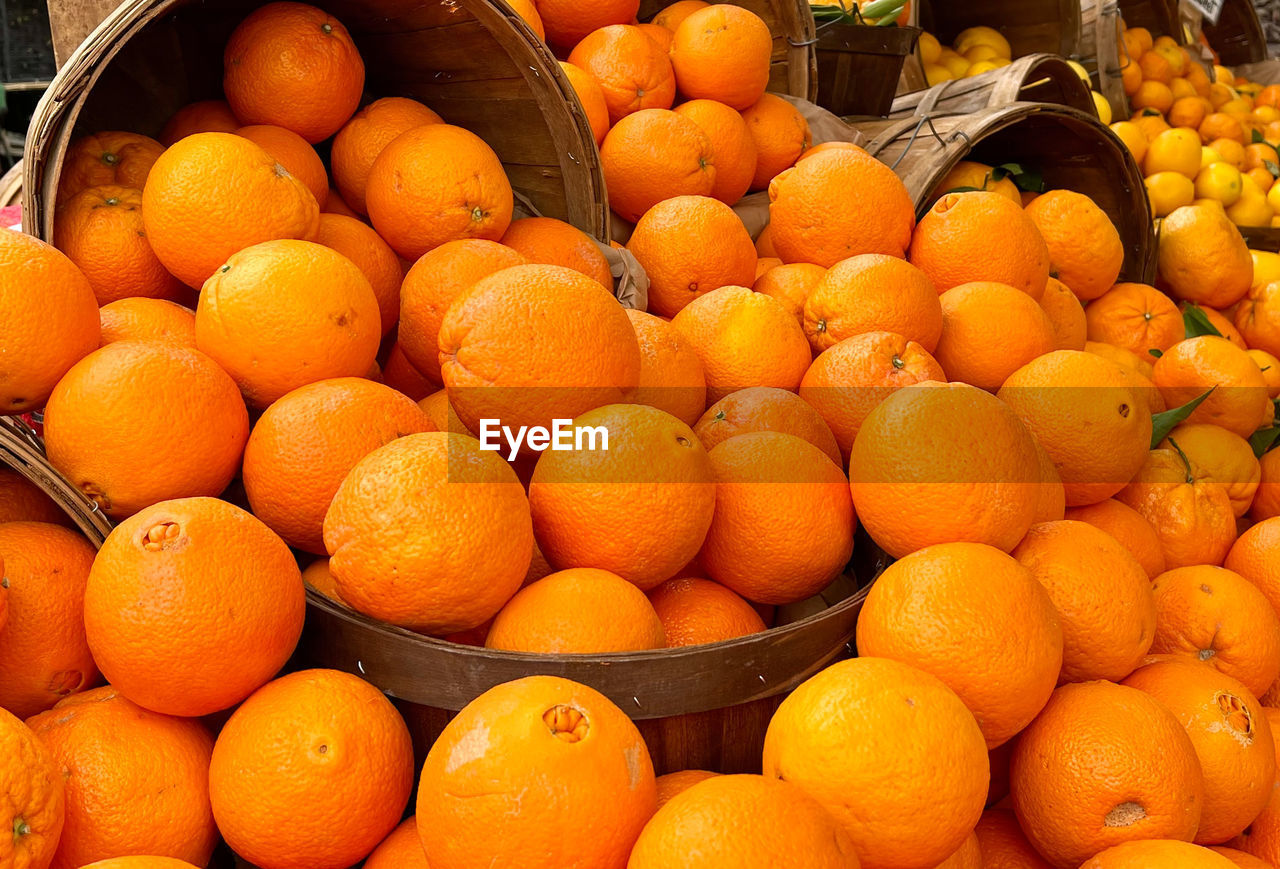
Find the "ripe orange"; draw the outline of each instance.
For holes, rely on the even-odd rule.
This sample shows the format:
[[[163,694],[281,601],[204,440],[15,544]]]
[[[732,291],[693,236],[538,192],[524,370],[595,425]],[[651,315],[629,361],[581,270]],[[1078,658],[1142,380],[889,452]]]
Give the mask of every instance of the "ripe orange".
[[[764,744],[763,774],[795,784],[822,803],[851,837],[862,867],[869,869],[934,865],[950,856],[970,834],[981,815],[990,773],[982,734],[970,711],[939,679],[908,665],[886,659],[862,657],[836,663],[805,682],[784,700],[769,725]],[[865,793],[874,788],[875,800],[849,800],[850,793]]]
[[[585,233],[570,224],[553,218],[533,217],[513,220],[500,242],[521,254],[530,262],[561,266],[573,269],[597,281],[612,292],[614,282],[607,260],[596,243]]]
[[[1055,278],[1050,277],[1039,303],[1051,323],[1055,338],[1055,350],[1083,350],[1085,345],[1088,325],[1085,310],[1076,296],[1065,284]]]
[[[547,42],[566,50],[573,47],[594,31],[612,25],[626,24],[634,21],[639,8],[639,0],[603,0],[586,5],[570,0],[538,0],[537,8],[545,26]]]
[[[619,23],[593,29],[578,42],[568,57],[568,62],[582,69],[594,78],[603,91],[611,123],[616,126],[623,117],[644,109],[670,109],[674,102],[676,91],[676,82],[671,60],[641,28]]]
[[[349,206],[335,188],[330,187],[325,198],[320,204],[321,214],[335,214],[355,218],[365,222],[365,218]]]
[[[141,190],[144,186],[151,168],[164,150],[164,146],[149,137],[132,132],[110,131],[88,135],[78,139],[70,145],[64,158],[59,180],[57,207],[62,208],[65,202],[90,187],[115,186]]]
[[[191,310],[169,300],[140,297],[130,297],[106,304],[100,309],[101,345],[123,341],[156,340],[174,342],[195,349],[195,315]]]
[[[1256,523],[1280,515],[1280,451],[1270,450],[1260,459],[1261,479],[1250,508],[1249,516]]]
[[[757,257],[750,236],[738,215],[722,202],[703,196],[676,196],[654,205],[639,220],[627,246],[645,270],[650,280],[648,306],[651,313],[673,318],[687,305],[703,295],[726,286],[748,287],[752,284]]]
[[[612,210],[628,221],[635,222],[654,206],[672,197],[712,195],[718,177],[711,139],[692,119],[665,109],[651,108],[633,112],[613,125],[600,148],[600,158]]]
[[[1178,209],[1164,219],[1161,226],[1158,262],[1160,274],[1175,298],[1215,308],[1227,308],[1248,293],[1252,282],[1253,265],[1248,249],[1239,232],[1220,208],[1205,206],[1189,206]]]
[[[706,134],[711,143],[711,161],[715,168],[715,181],[709,195],[731,206],[744,196],[751,187],[757,164],[757,145],[742,115],[723,103],[710,99],[692,99],[674,108],[675,113],[691,120]],[[739,9],[733,6],[722,6],[721,9]]]
[[[165,857],[135,856],[111,858],[90,864],[83,869],[198,869],[191,864],[181,860]]]
[[[1270,869],[1270,864],[1246,852],[1221,846],[1215,846],[1208,849],[1219,855],[1225,857],[1238,869]]]
[[[776,265],[763,274],[758,276],[752,287],[754,291],[768,295],[783,303],[803,327],[803,315],[805,302],[826,273],[827,270],[819,266],[807,263],[780,264]],[[1276,367],[1280,373],[1280,365]]]
[[[169,148],[155,163],[143,193],[142,208],[145,231],[156,256],[169,272],[191,287],[198,288],[235,253],[255,244],[275,239],[314,239],[318,230],[319,206],[304,184],[255,143],[236,135],[221,133],[202,133],[187,137]]]
[[[416,100],[400,97],[388,97],[376,100],[363,108],[348,120],[333,139],[331,158],[334,182],[343,200],[360,214],[367,213],[365,194],[370,172],[377,157],[388,144],[401,134],[419,126],[443,123],[439,115]]]
[[[255,142],[303,183],[316,199],[317,203],[325,203],[330,189],[328,175],[323,162],[312,145],[296,133],[283,127],[266,124],[239,127],[236,134]]]
[[[362,865],[367,869],[429,869],[423,847],[417,830],[416,817],[410,816],[396,827],[368,857]]]
[[[1280,396],[1280,359],[1264,350],[1254,348],[1246,351],[1259,367],[1263,374],[1268,386],[1268,396],[1273,399]]]
[[[1235,515],[1239,518],[1247,513],[1260,482],[1261,468],[1248,441],[1220,426],[1202,423],[1185,423],[1176,427],[1160,445],[1163,449],[1173,449],[1174,443],[1198,466],[1213,479],[1225,486]]]
[[[656,791],[652,763],[638,729],[624,713],[596,690],[558,677],[532,676],[497,686],[470,703],[446,727],[426,757],[419,784],[417,808],[418,830],[432,866],[448,869],[487,864],[552,869],[580,861],[583,866],[623,868],[637,837],[656,809]],[[484,751],[474,750],[482,734]]]
[[[733,591],[711,580],[697,577],[679,577],[668,580],[650,592],[649,597],[663,627],[668,647],[679,647],[717,642],[766,630],[766,625],[752,605]]]
[[[656,782],[658,809],[663,806],[672,799],[698,783],[717,776],[720,774],[702,770],[691,769],[674,772],[657,777]]]
[[[827,268],[842,260],[867,252],[904,257],[915,225],[914,206],[902,182],[889,168],[860,149],[839,149],[813,155],[770,184],[770,214],[769,237],[784,262],[810,262]],[[856,200],[848,198],[848,190],[859,190]]]
[[[687,98],[716,100],[738,110],[748,109],[762,99],[769,81],[773,50],[773,38],[767,23],[751,10],[731,4],[717,4],[692,12],[675,30],[670,50],[670,58],[679,92]]]
[[[1119,283],[1092,302],[1085,311],[1089,340],[1119,346],[1143,357],[1152,348],[1163,352],[1186,337],[1182,315],[1171,299],[1153,287],[1137,283]]]
[[[1245,128],[1241,120],[1226,113],[1219,111],[1208,114],[1197,129],[1202,141],[1207,144],[1212,141],[1223,138],[1242,142],[1245,138]]]
[[[13,865],[36,869],[49,866],[54,857],[64,824],[65,806],[65,780],[42,743],[30,729],[11,713],[0,707],[0,757],[4,758],[3,770],[0,774],[0,790],[4,795],[5,806],[2,823],[13,832],[0,839],[0,858]]]
[[[1054,352],[1055,338],[1052,325],[1044,311],[1031,297],[1009,285],[991,282],[978,282],[959,285],[943,293],[940,298],[943,324],[935,355],[950,379],[994,391],[1019,369],[1046,354]]]
[[[737,435],[718,445],[709,453],[717,484],[715,512],[698,560],[711,577],[754,603],[784,604],[806,599],[828,585],[847,565],[853,546],[855,516],[845,474],[820,449],[794,435],[767,431]]]
[[[227,102],[223,100],[204,100],[185,105],[171,116],[162,131],[159,138],[164,147],[169,147],[179,140],[195,133],[210,132],[234,133],[243,125],[231,110]]]
[[[859,655],[898,660],[936,676],[955,692],[976,717],[989,749],[1003,744],[1031,722],[1054,690],[1063,661],[1063,630],[1052,600],[1032,573],[1008,555],[992,547],[975,543],[953,543],[926,547],[895,562],[875,581],[857,623],[857,646]]]
[[[115,854],[148,854],[170,857],[198,865],[207,864],[219,837],[209,803],[208,768],[214,741],[202,722],[149,712],[126,699],[110,686],[68,697],[28,722],[66,778],[66,821],[53,867],[74,869]]]
[[[17,521],[31,521],[67,525],[71,525],[71,520],[53,500],[35,484],[19,473],[6,467],[0,469],[0,524]]]
[[[1257,348],[1273,354],[1280,352],[1280,281],[1254,286],[1237,306],[1233,320],[1235,325],[1250,348]]]
[[[707,409],[694,427],[694,432],[708,451],[736,435],[759,431],[773,431],[793,435],[807,441],[820,449],[836,464],[842,466],[841,453],[834,436],[818,411],[803,398],[789,391],[772,387],[753,387],[731,393]]]
[[[381,335],[386,335],[396,323],[399,316],[401,283],[404,277],[399,258],[388,244],[372,229],[359,219],[337,214],[321,214],[316,242],[339,253],[357,266],[372,288],[379,307]]]
[[[1012,809],[994,808],[984,812],[975,829],[981,854],[983,869],[1052,869],[1035,850],[1022,831]]]
[[[1180,869],[1233,869],[1232,861],[1206,848],[1173,839],[1151,839],[1128,842],[1103,850],[1081,865],[1080,869],[1160,869],[1164,867]]]
[[[706,407],[706,382],[701,363],[690,344],[670,322],[644,312],[628,309],[626,313],[633,326],[642,356],[639,385],[629,398],[633,403],[651,406],[663,410],[690,425],[696,423]]]
[[[336,587],[336,581],[329,569],[328,558],[320,558],[308,565],[302,572],[302,579],[307,586],[314,589],[334,601],[346,605]]]
[[[421,400],[434,390],[436,385],[431,382],[408,361],[398,341],[392,345],[381,373],[383,382],[415,400]]]
[[[1168,569],[1198,564],[1221,564],[1236,538],[1236,524],[1226,487],[1211,478],[1196,464],[1173,450],[1158,449],[1150,452],[1146,461],[1130,483],[1116,495],[1116,499],[1136,510],[1154,527],[1159,537]]]
[[[934,352],[943,329],[943,315],[938,293],[924,273],[902,259],[884,255],[867,254],[850,258],[834,265],[819,282],[805,302],[804,325],[806,335],[814,352],[819,353],[847,338],[873,331],[893,332],[919,344],[928,352]]]
[[[59,383],[45,409],[45,442],[50,461],[82,492],[113,518],[123,518],[164,499],[221,493],[236,474],[249,430],[247,411],[233,381],[210,357],[181,344],[149,341],[127,341],[107,345],[82,360]],[[103,427],[102,420],[113,419],[113,426]]]
[[[561,61],[560,65],[564,74],[581,105],[587,119],[597,146],[601,145],[610,127],[610,119],[603,89],[591,74],[579,67],[566,61]]]
[[[1230,318],[1220,311],[1212,308],[1200,306],[1200,309],[1213,327],[1218,331],[1219,335],[1242,349],[1247,350],[1247,345],[1242,335]],[[1185,312],[1192,304],[1184,302],[1179,305],[1180,310]]]
[[[545,41],[546,37],[545,28],[537,8],[532,0],[515,0],[509,5],[532,31],[539,40]]]
[[[1160,539],[1151,523],[1131,507],[1114,499],[1108,499],[1094,504],[1067,508],[1065,515],[1066,519],[1087,523],[1107,533],[1118,541],[1135,557],[1150,579],[1154,579],[1165,570],[1165,561]]]
[[[1116,282],[1124,261],[1124,247],[1119,234],[1110,217],[1087,196],[1068,190],[1055,190],[1038,197],[1025,211],[1039,230],[1049,249],[1052,272],[1083,300],[1094,299],[1107,292]]]
[[[373,226],[400,256],[413,261],[447,241],[465,238],[501,239],[512,220],[514,197],[502,163],[492,149],[476,135],[460,127],[441,123],[415,127],[393,139],[378,155],[368,173],[365,192],[368,213]]]
[[[790,103],[775,94],[765,93],[752,105],[741,111],[756,147],[757,162],[751,186],[753,190],[771,189],[771,182],[787,169],[795,165],[812,143],[812,134],[806,118]]]
[[[709,4],[703,0],[678,0],[665,7],[653,17],[652,22],[674,32],[683,21],[694,12],[707,8]]]
[[[337,132],[356,110],[363,91],[366,69],[347,29],[335,18],[317,7],[295,2],[273,2],[254,11],[237,26],[225,47],[223,87],[232,111],[246,124],[274,124],[291,130],[313,144],[325,140]]]
[[[996,192],[950,193],[940,199],[923,218],[914,233],[908,255],[911,262],[925,272],[940,293],[970,282],[997,282],[1009,285],[1037,300],[1043,295],[1050,271],[1049,249],[1035,223],[1021,208]],[[1064,281],[1078,296],[1081,292],[1064,277]],[[992,245],[991,239],[1000,238],[999,245]]]
[[[100,331],[95,294],[85,276],[63,253],[27,234],[0,228],[0,320],[0,345],[6,349],[0,368],[0,410],[7,415],[41,408],[63,375],[99,345]]]
[[[4,561],[4,578],[7,582],[7,622],[0,634],[0,708],[25,718],[52,707],[61,698],[93,686],[98,681],[98,671],[85,638],[83,607],[85,585],[94,559],[93,549],[79,533],[51,524],[32,522],[11,522],[0,525],[0,556]]]
[[[1280,550],[1280,519],[1270,518],[1259,522],[1243,532],[1231,547],[1223,563],[1224,567],[1239,574],[1259,588],[1280,614],[1280,565],[1277,561],[1277,554]]]
[[[1065,518],[1066,504],[1065,489],[1060,475],[1052,460],[1039,441],[1033,438],[1036,449],[1040,473],[1036,484],[1037,498],[1033,521],[1033,525],[1045,522],[1058,521]]]
[[[1156,361],[1152,378],[1169,408],[1179,407],[1213,390],[1186,420],[1191,423],[1213,423],[1247,439],[1262,424],[1270,402],[1266,382],[1259,368],[1246,352],[1223,338],[1207,335],[1181,341],[1170,348]]]
[[[260,866],[346,866],[362,860],[399,822],[413,785],[413,747],[407,727],[393,705],[378,689],[354,675],[331,670],[303,670],[280,678],[259,689],[235,711],[217,737],[209,770],[210,799],[219,830],[236,853]]]

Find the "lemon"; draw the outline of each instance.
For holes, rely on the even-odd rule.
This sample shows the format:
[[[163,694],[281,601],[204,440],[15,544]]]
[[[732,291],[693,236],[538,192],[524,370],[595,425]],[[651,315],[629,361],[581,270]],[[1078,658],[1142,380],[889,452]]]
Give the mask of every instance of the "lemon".
[[[1096,91],[1092,91],[1092,96],[1098,116],[1102,123],[1106,125],[1110,125],[1112,121],[1112,110],[1109,102],[1104,96]]]
[[[1262,286],[1280,280],[1280,254],[1267,251],[1256,251],[1250,250],[1254,268],[1253,286]]]
[[[1195,198],[1194,182],[1184,174],[1172,171],[1162,171],[1151,175],[1145,179],[1144,183],[1153,212],[1156,217],[1164,217],[1178,208],[1191,204]]]
[[[1268,202],[1277,213],[1280,213],[1280,184],[1274,184],[1266,194]],[[1275,279],[1280,281],[1280,276]]]
[[[926,64],[924,67],[924,72],[927,82],[931,87],[954,79],[951,71],[944,66],[937,64]]]
[[[1161,133],[1151,141],[1143,163],[1144,174],[1148,176],[1168,171],[1177,172],[1192,180],[1201,169],[1201,139],[1196,131],[1185,128],[1174,128]]]
[[[997,50],[1001,57],[1012,59],[1012,49],[1007,39],[998,31],[993,28],[985,26],[975,26],[962,31],[956,38],[954,44],[956,50],[962,53],[976,45],[988,45]]]
[[[1230,87],[1234,86],[1235,81],[1235,77],[1231,70],[1221,65],[1216,65],[1213,67],[1214,73],[1214,82]]]
[[[999,52],[994,48],[988,45],[982,44],[978,44],[960,53],[972,63],[990,60],[1000,57]]]
[[[1201,169],[1195,178],[1194,189],[1197,197],[1215,200],[1229,207],[1241,198],[1243,191],[1243,176],[1239,169],[1225,162],[1217,162]]]
[[[1148,146],[1147,138],[1140,127],[1132,121],[1119,121],[1110,125],[1111,130],[1120,138],[1122,142],[1132,155],[1137,163],[1141,165]]]
[[[1193,206],[1202,206],[1215,208],[1225,214],[1225,206],[1218,200],[1204,198],[1206,199],[1196,199],[1190,204]]]
[[[950,72],[953,78],[964,78],[970,68],[970,62],[965,58],[953,50],[945,47],[942,51],[939,61],[940,65],[945,66]]]
[[[1153,49],[1154,52],[1165,59],[1169,64],[1175,77],[1181,77],[1186,69],[1186,58],[1182,53],[1181,49],[1174,45],[1167,44],[1163,45],[1158,44]]]
[[[965,77],[973,77],[999,68],[999,64],[990,60],[984,60],[971,65]]]
[[[922,32],[918,41],[918,46],[923,64],[927,65],[934,64],[938,64],[941,55],[942,49],[941,45],[937,38],[930,33],[926,32]]]
[[[1067,63],[1088,86],[1091,82],[1091,76],[1087,69],[1081,64],[1074,60],[1068,60]]]
[[[1267,197],[1250,177],[1242,175],[1242,193],[1238,200],[1226,210],[1229,219],[1238,226],[1260,227],[1269,226],[1276,212],[1268,201]]]
[[[938,184],[934,190],[934,196],[939,197],[948,192],[961,188],[971,188],[998,193],[1021,205],[1021,196],[1017,187],[1007,176],[995,181],[996,173],[992,166],[972,161],[960,161]]]

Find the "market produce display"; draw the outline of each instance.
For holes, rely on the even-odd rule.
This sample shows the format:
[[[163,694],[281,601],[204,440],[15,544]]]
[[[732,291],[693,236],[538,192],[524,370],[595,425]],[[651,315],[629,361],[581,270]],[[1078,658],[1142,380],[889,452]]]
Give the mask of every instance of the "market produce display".
[[[1134,27],[1123,31],[1135,117],[1110,126],[1142,167],[1160,232],[1150,284],[1122,279],[1135,242],[1099,202],[1027,161],[961,159],[915,202],[897,172],[859,146],[856,128],[767,89],[776,46],[769,23],[747,5],[680,0],[640,23],[638,0],[513,2],[521,34],[551,46],[596,142],[619,237],[611,241],[533,212],[494,147],[439,106],[371,89],[357,40],[330,11],[294,1],[264,4],[239,22],[225,47],[221,97],[180,108],[155,139],[129,128],[77,136],[61,165],[49,240],[0,229],[0,411],[38,429],[48,467],[113,527],[97,549],[29,466],[0,467],[0,825],[0,866],[24,869],[168,869],[245,866],[267,869],[814,867],[821,869],[1175,869],[1280,866],[1280,319],[1280,254],[1249,250],[1238,227],[1270,225],[1280,188],[1280,91],[1200,67],[1185,48]],[[365,671],[315,668],[301,639],[317,606],[377,631],[525,663],[684,655],[708,644],[758,644],[850,600],[849,653],[799,665],[751,746],[751,769],[663,769],[635,711],[610,688],[535,672],[474,693],[434,729]],[[921,43],[934,79],[1002,67],[1012,54],[999,30],[975,26],[948,48]],[[907,10],[887,0],[855,9],[869,27],[895,23]]]

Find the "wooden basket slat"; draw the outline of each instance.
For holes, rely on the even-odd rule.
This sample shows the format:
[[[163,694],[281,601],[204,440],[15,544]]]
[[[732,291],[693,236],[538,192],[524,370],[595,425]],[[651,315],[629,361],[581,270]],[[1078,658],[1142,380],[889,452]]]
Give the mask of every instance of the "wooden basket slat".
[[[95,503],[83,496],[74,485],[49,464],[39,439],[31,429],[19,420],[11,417],[0,417],[0,463],[18,472],[48,495],[68,516],[96,549],[101,547],[112,526],[110,521]]]
[[[1094,111],[1090,90],[1061,56],[1038,53],[1020,58],[1007,66],[969,78],[946,82],[928,89],[900,96],[894,100],[889,118],[901,118],[916,115],[924,106],[926,112],[962,113],[1019,102],[1038,102],[1062,104],[1088,113]]]

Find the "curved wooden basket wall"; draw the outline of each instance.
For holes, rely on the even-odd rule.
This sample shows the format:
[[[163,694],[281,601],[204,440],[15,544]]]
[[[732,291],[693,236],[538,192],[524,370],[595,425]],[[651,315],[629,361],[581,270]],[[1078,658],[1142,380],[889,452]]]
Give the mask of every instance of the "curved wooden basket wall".
[[[98,508],[97,504],[84,497],[76,487],[51,466],[45,456],[43,444],[35,432],[21,420],[13,417],[0,417],[0,463],[17,471],[41,489],[68,515],[96,549],[100,547],[112,528],[111,522]]]
[[[607,241],[608,209],[598,152],[582,108],[554,57],[509,7],[494,0],[327,0],[322,4],[345,22],[360,46],[367,68],[366,92],[371,96],[406,96],[423,100],[447,120],[480,134],[500,156],[513,185],[544,215],[567,220],[596,237]],[[223,47],[234,26],[261,0],[125,0],[70,57],[39,104],[29,134],[24,183],[28,201],[23,226],[46,240],[51,239],[57,182],[66,146],[78,136],[103,129],[127,129],[155,136],[173,111],[192,100],[219,97]]]
[[[1268,49],[1265,35],[1252,0],[1226,0],[1217,25],[1212,24],[1206,20],[1202,24],[1204,34],[1213,50],[1217,52],[1222,65],[1233,66],[1268,60]]]
[[[1071,108],[1037,103],[1017,103],[967,114],[946,114],[879,121],[849,120],[867,138],[866,150],[893,167],[906,185],[919,209],[927,205],[932,191],[958,161],[968,158],[994,165],[1015,162],[1040,171],[1048,189],[1071,189],[1090,196],[1109,216],[1118,229],[1126,249],[1122,279],[1149,283],[1154,279],[1156,251],[1152,220],[1141,171],[1119,138],[1092,115]]]
[[[994,27],[1009,40],[1015,58],[1034,53],[1046,53],[1072,57],[1077,56],[1080,37],[1080,0],[919,0],[918,26],[933,34],[945,45],[950,45],[961,30],[980,25]]]
[[[1117,119],[1129,117],[1128,99],[1123,90],[1122,70],[1130,61],[1122,52],[1120,45],[1121,21],[1128,27],[1144,27],[1155,36],[1167,35],[1172,37],[1180,44],[1187,44],[1176,0],[1081,0],[1081,31],[1080,58],[1090,65],[1096,65],[1099,81],[1099,90],[1108,100]]]
[[[927,90],[901,96],[894,100],[890,118],[902,118],[938,113],[964,113],[1002,106],[1021,101],[1059,104],[1090,113],[1095,112],[1090,90],[1061,56],[1041,53],[1021,57],[1008,66],[969,78],[945,82]]]

